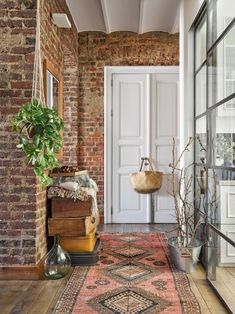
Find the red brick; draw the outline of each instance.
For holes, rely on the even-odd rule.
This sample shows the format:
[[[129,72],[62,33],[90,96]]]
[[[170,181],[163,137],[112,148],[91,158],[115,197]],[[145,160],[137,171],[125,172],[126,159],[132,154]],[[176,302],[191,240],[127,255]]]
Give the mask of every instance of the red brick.
[[[0,62],[2,63],[4,62],[9,63],[13,63],[22,61],[22,56],[18,55],[12,55],[6,54],[8,55],[0,55]]]
[[[30,47],[19,46],[15,46],[14,48],[13,46],[10,52],[10,53],[15,54],[21,54],[23,55],[28,54],[34,52],[35,48],[34,46]]]
[[[0,220],[6,220],[10,219],[11,215],[11,212],[7,211],[2,212],[1,210],[0,213]]]
[[[22,25],[22,21],[20,20],[12,20],[6,19],[8,20],[0,20],[0,27],[3,28],[12,28],[21,27]]]
[[[35,19],[26,19],[28,20],[23,20],[23,27],[30,28],[34,28],[34,30],[36,26],[35,23],[36,25]]]
[[[0,7],[1,11],[3,9],[11,10],[9,9],[20,9],[20,2],[16,1],[13,1],[8,0],[0,2]]]
[[[19,108],[15,108],[14,107],[10,108],[0,108],[0,114],[14,114],[18,112],[19,110]]]
[[[27,9],[29,10],[15,10],[9,11],[9,17],[18,18],[36,18],[36,10],[31,10]]]
[[[15,256],[7,255],[6,256],[4,255],[2,256],[0,256],[0,264],[10,265],[14,264],[12,265],[17,264],[22,264],[22,260],[20,256],[14,255]]]
[[[28,35],[35,35],[36,31],[35,32],[35,28],[30,29],[28,28],[22,29],[24,28],[15,28],[11,30],[11,34],[13,35],[17,34],[17,35],[19,34],[27,36]]]
[[[14,81],[12,82],[11,83],[11,87],[17,89],[28,89],[32,88],[32,81]]]
[[[28,55],[25,56],[25,61],[29,63],[32,63],[33,65],[34,61],[34,54],[30,55],[32,54]]]

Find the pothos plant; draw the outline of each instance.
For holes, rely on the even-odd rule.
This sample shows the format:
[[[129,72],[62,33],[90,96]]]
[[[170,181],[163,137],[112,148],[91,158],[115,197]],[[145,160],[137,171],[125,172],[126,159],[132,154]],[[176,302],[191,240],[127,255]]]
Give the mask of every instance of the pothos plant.
[[[38,99],[32,99],[31,101],[22,106],[20,110],[13,118],[13,129],[19,133],[19,143],[16,147],[22,149],[26,156],[28,161],[34,168],[34,172],[39,179],[42,185],[46,187],[51,184],[52,180],[48,175],[48,171],[59,165],[56,155],[59,150],[62,146],[61,130],[65,127],[62,119],[55,110],[44,106]]]

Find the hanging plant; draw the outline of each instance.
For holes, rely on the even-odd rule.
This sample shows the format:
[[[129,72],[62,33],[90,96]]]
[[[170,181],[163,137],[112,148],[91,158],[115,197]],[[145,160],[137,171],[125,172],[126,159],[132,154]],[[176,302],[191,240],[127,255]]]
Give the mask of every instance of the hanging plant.
[[[64,126],[63,121],[55,110],[44,106],[39,100],[33,98],[31,101],[22,106],[19,112],[13,118],[13,129],[19,133],[19,143],[16,147],[22,149],[26,156],[29,163],[34,167],[34,171],[43,186],[47,186],[51,184],[52,180],[48,175],[48,171],[59,165],[56,155],[62,146],[62,138],[60,133]]]

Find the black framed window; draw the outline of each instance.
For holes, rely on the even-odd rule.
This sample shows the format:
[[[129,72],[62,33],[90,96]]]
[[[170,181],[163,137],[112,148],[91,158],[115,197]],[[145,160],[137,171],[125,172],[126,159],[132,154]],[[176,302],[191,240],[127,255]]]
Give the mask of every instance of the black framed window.
[[[204,9],[194,25],[194,109],[195,149],[195,219],[201,216],[205,217],[208,242],[204,249],[203,261],[206,266],[208,279],[230,308],[234,305],[228,304],[228,300],[218,288],[223,286],[223,277],[230,278],[233,286],[235,282],[235,277],[229,277],[229,267],[235,267],[235,0],[207,0]]]

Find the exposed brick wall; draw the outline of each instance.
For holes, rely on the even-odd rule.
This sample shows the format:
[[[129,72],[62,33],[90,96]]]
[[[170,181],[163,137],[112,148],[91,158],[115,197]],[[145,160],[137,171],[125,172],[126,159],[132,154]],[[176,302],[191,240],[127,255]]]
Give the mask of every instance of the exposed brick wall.
[[[78,51],[76,54],[65,46],[63,52],[64,50],[64,74],[63,72],[64,80],[64,119],[65,123],[64,136],[64,148],[63,163],[66,165],[77,165],[78,143],[78,56]]]
[[[41,33],[42,59],[47,58],[56,70],[57,69],[63,76],[63,95],[64,117],[65,128],[63,136],[64,141],[63,146],[63,164],[77,165],[77,117],[78,93],[77,94],[78,86],[78,50],[77,31],[65,1],[51,0],[52,1],[41,0],[42,9],[41,16]],[[54,25],[51,17],[52,13],[59,13],[58,12],[67,14],[72,25],[72,29],[62,29]]]
[[[63,135],[63,159],[60,163],[64,164],[77,165],[77,104],[77,95],[78,81],[77,77],[78,71],[77,59],[78,53],[77,31],[72,19],[70,13],[64,0],[63,1],[53,0],[49,1],[45,0],[41,0],[41,38],[42,62],[46,58],[52,65],[63,77],[63,115],[65,127]],[[46,191],[42,189],[38,191],[37,199],[38,211],[37,219],[36,248],[37,262],[45,255],[46,251]],[[72,25],[72,29],[60,29],[52,22],[52,13],[67,13]],[[74,90],[76,91],[76,95],[74,97]]]
[[[1,184],[0,199],[0,263],[5,264],[15,264],[34,263],[35,259],[36,195],[36,180],[31,168],[27,166],[25,159],[21,151],[16,149],[17,139],[17,135],[12,130],[12,117],[19,109],[21,105],[29,100],[31,96],[32,84],[32,76],[33,68],[32,57],[34,49],[36,18],[35,1],[10,1],[4,0],[0,2],[0,36],[1,40],[0,47],[0,154],[0,180]]]
[[[110,66],[165,65],[179,65],[179,34],[171,35],[161,32],[153,32],[140,35],[127,32],[118,32],[106,35],[98,32],[87,32],[78,34],[79,54],[79,132],[79,165],[87,168],[99,187],[98,200],[98,205],[101,211],[103,210],[104,196],[104,131],[104,66]]]
[[[178,36],[161,33],[151,33],[143,35],[138,35],[131,33],[116,33],[109,35],[98,33],[87,33],[79,34],[78,41],[75,26],[67,30],[58,29],[51,21],[51,12],[66,12],[72,21],[65,2],[56,0],[47,1],[41,0],[42,12],[41,42],[44,56],[56,67],[60,69],[64,77],[64,118],[65,122],[64,143],[64,164],[77,164],[77,152],[79,147],[79,164],[89,169],[91,175],[99,185],[100,191],[98,197],[99,208],[103,209],[103,131],[104,127],[103,102],[103,70],[105,65],[169,65],[178,64]],[[34,53],[36,18],[36,0],[1,0],[0,5],[0,36],[1,40],[0,53],[0,173],[1,186],[0,191],[0,264],[33,264],[38,262],[46,252],[45,224],[46,202],[46,192],[37,181],[31,168],[26,164],[24,155],[16,148],[17,136],[12,130],[11,122],[13,115],[19,110],[20,106],[29,100],[31,96]],[[78,81],[77,70],[79,65],[79,92],[77,95],[77,85]],[[79,112],[77,105],[79,99]],[[79,131],[79,142],[77,135]]]
[[[30,100],[32,91],[32,84],[36,23],[36,0],[0,0],[0,36],[1,40],[0,47],[0,180],[1,184],[0,191],[0,264],[6,265],[27,264],[36,264],[46,252],[45,222],[46,206],[46,193],[37,180],[31,168],[27,164],[24,156],[20,150],[16,149],[17,139],[17,134],[12,131],[12,117],[19,109],[21,105]],[[65,145],[64,160],[72,163],[77,164],[77,144],[76,135],[77,130],[76,97],[77,82],[76,78],[77,50],[77,35],[74,23],[72,29],[62,30],[51,24],[51,12],[66,12],[70,17],[65,1],[53,0],[49,1],[41,0],[42,15],[41,42],[43,50],[43,56],[47,57],[53,64],[61,70],[65,77],[64,87],[65,133],[64,141]],[[67,142],[71,144],[67,153],[68,146]],[[71,143],[71,132],[73,140]],[[73,98],[69,97],[69,92]]]

